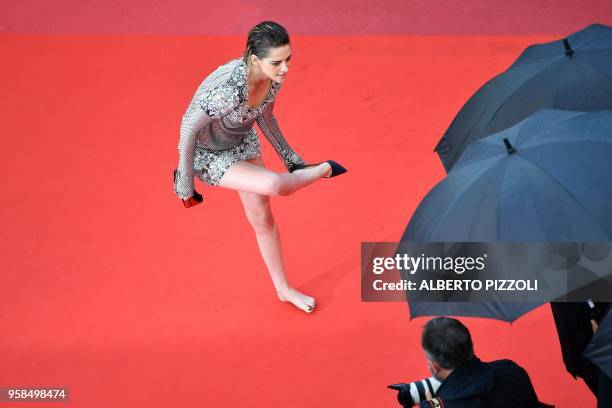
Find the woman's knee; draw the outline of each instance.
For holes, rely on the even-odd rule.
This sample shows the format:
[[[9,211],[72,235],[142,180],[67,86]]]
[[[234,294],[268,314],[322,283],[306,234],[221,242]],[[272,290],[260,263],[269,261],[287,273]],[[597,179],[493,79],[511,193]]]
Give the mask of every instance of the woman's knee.
[[[291,184],[288,179],[281,174],[277,173],[270,173],[262,182],[262,187],[266,193],[266,195],[281,196],[285,196],[291,194],[293,191]]]

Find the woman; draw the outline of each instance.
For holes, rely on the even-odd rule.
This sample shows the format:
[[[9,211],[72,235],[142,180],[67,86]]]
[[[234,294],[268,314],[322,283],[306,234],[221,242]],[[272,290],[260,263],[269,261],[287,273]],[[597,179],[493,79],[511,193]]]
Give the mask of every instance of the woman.
[[[289,68],[291,57],[289,37],[285,29],[277,23],[265,21],[255,26],[249,33],[244,58],[233,60],[219,67],[201,83],[183,117],[180,131],[179,152],[179,164],[174,174],[174,190],[185,206],[189,208],[202,202],[202,196],[194,190],[193,175],[210,185],[216,185],[238,191],[247,217],[255,231],[259,248],[280,300],[290,303],[310,314],[316,305],[315,299],[300,292],[289,285],[285,275],[279,234],[269,204],[269,195],[288,195],[324,177],[331,177],[344,173],[346,169],[332,161],[307,166],[300,156],[294,152],[284,139],[273,114],[274,101]],[[290,173],[278,173],[266,169],[262,160],[257,133],[252,127],[255,121],[283,161]]]

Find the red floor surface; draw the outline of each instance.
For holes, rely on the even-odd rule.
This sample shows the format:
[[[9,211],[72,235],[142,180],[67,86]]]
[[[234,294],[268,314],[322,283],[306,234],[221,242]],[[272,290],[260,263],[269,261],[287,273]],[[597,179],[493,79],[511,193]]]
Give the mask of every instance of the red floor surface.
[[[529,43],[547,41],[550,37],[465,36],[461,37],[293,37],[294,63],[277,101],[277,118],[289,141],[309,162],[335,158],[351,171],[340,178],[322,181],[289,197],[271,199],[281,231],[289,276],[299,289],[317,297],[320,307],[310,316],[278,302],[235,192],[196,184],[207,200],[196,208],[185,210],[172,191],[171,174],[178,158],[176,148],[181,115],[201,79],[215,67],[240,53],[244,37],[100,36],[33,36],[5,34],[0,41],[4,75],[0,78],[3,133],[0,166],[3,175],[2,216],[2,276],[0,356],[0,386],[69,386],[73,407],[396,407],[395,395],[385,385],[420,378],[428,373],[418,340],[425,318],[409,321],[407,306],[401,303],[360,303],[359,258],[360,241],[397,241],[418,202],[443,175],[443,168],[431,150],[461,105],[483,82],[507,67]],[[550,311],[544,306],[511,324],[482,319],[463,319],[472,331],[477,353],[482,359],[512,358],[527,369],[542,400],[564,407],[595,405],[584,383],[575,381],[564,370]],[[282,167],[263,137],[264,157],[270,168]],[[0,406],[33,407],[41,404],[0,404]]]
[[[0,4],[0,32],[20,33],[133,34],[157,34],[244,35],[250,27],[263,20],[280,21],[293,35],[338,35],[477,34],[505,34],[509,35],[530,34],[552,34],[565,35],[593,23],[612,24],[612,2],[608,0],[483,0],[337,0],[326,1],[306,0],[279,1],[275,0],[234,0],[212,1],[184,0],[52,0],[3,0]]]

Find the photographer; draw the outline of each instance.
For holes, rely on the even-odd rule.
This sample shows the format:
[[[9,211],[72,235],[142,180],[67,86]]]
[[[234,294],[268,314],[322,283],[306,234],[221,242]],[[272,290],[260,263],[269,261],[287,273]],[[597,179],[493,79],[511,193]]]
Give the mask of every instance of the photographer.
[[[522,408],[537,407],[550,407],[539,402],[528,375],[525,370],[510,360],[500,360],[486,363],[479,360],[474,354],[472,341],[468,329],[456,319],[441,317],[430,320],[424,328],[421,343],[433,378],[410,384],[396,384],[388,387],[399,391],[398,400],[405,408],[415,405],[422,407],[469,408],[486,407]]]
[[[550,303],[562,353],[563,360],[567,370],[574,378],[581,377],[598,401],[597,406],[603,408],[612,406],[612,380],[594,364],[588,359],[582,356],[602,320],[612,307],[611,302],[594,302],[590,300],[586,302],[554,302]]]

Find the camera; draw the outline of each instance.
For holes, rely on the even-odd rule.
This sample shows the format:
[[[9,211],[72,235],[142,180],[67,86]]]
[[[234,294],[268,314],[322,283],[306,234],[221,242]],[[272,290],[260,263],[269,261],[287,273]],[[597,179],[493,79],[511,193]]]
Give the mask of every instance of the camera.
[[[401,383],[389,385],[388,388],[393,389],[398,391],[398,402],[404,407],[412,407],[421,403],[421,401],[430,400],[435,397],[435,394],[442,383],[433,377],[429,377],[412,383]]]

